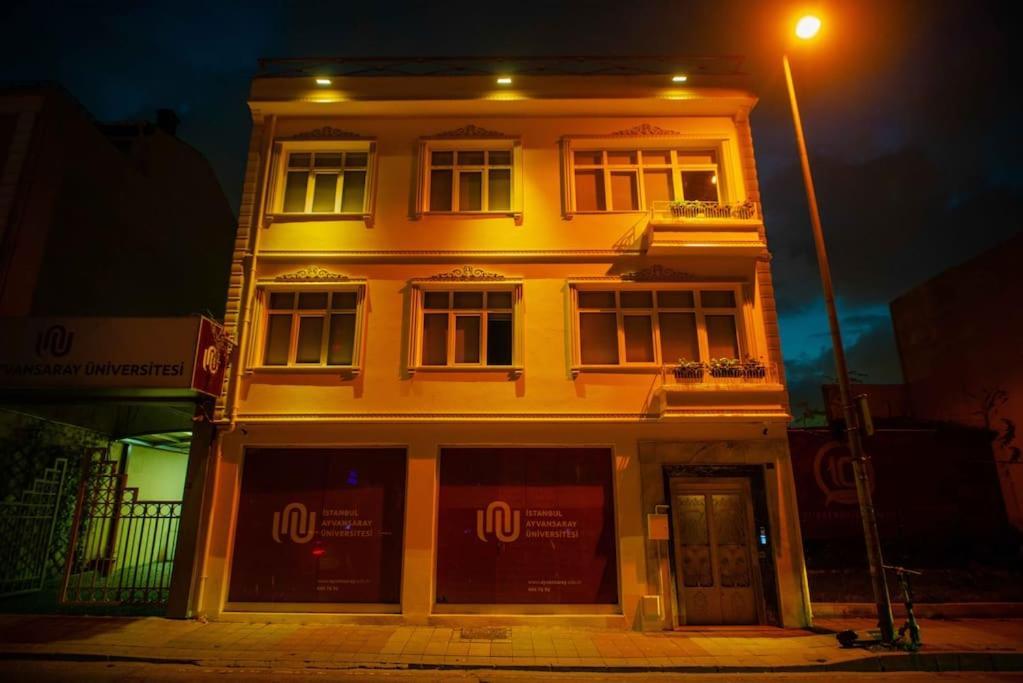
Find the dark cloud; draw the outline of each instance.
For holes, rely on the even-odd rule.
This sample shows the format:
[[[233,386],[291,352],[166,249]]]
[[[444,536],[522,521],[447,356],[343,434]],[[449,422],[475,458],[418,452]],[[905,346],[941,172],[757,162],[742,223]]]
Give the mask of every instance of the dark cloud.
[[[894,334],[890,319],[885,316],[868,316],[873,320],[868,327],[860,329],[855,341],[846,345],[847,362],[851,375],[866,383],[900,383],[902,379],[901,369],[895,349]],[[786,374],[794,415],[798,418],[806,406],[821,408],[823,404],[821,384],[834,382],[836,375],[833,353],[829,341],[826,348],[816,353],[786,359]]]
[[[962,166],[962,175],[950,177],[925,151],[915,146],[862,163],[851,163],[829,158],[815,159],[814,174],[836,290],[851,306],[886,302],[925,279],[1018,232],[1023,201],[1018,187],[991,185],[989,179]],[[819,275],[798,169],[792,167],[763,181],[765,209],[780,309],[799,310],[820,294]]]

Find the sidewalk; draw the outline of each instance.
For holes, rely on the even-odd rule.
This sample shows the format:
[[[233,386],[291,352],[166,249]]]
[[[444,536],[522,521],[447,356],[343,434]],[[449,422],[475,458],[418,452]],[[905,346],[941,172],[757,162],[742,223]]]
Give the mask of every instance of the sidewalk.
[[[0,615],[0,659],[103,660],[293,669],[314,668],[499,668],[577,671],[584,670],[706,672],[771,671],[987,670],[1023,671],[1023,620],[1005,619],[924,620],[921,625],[925,646],[918,654],[839,648],[832,634],[769,628],[723,628],[648,634],[625,631],[545,627],[475,628],[202,622],[147,618],[130,618]],[[863,635],[873,624],[868,619],[818,619],[816,628],[837,631],[852,627]]]

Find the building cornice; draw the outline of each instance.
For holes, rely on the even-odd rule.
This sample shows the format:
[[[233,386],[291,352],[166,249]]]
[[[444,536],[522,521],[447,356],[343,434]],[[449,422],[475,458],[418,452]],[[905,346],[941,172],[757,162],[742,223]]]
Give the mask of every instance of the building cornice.
[[[515,263],[555,263],[562,262],[585,263],[604,263],[622,259],[648,257],[647,253],[641,249],[540,249],[536,250],[355,250],[333,251],[260,250],[259,259],[264,262],[299,262],[336,263],[361,262],[384,263],[423,263],[468,262],[473,264],[502,262]],[[740,253],[720,254],[734,259],[737,264],[771,260],[768,252],[755,255]],[[682,258],[688,255],[684,252],[677,255]]]

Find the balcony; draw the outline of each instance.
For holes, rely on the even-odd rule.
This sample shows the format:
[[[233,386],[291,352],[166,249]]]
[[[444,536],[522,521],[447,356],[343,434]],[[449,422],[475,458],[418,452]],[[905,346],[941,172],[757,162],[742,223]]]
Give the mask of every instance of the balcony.
[[[646,250],[651,255],[706,254],[756,256],[765,253],[766,247],[762,235],[763,220],[759,204],[752,202],[733,204],[696,201],[654,201],[645,237]]]
[[[788,408],[785,398],[785,390],[778,366],[773,363],[748,363],[715,361],[710,363],[696,363],[667,365],[662,368],[660,385],[657,390],[661,417],[678,417],[694,414],[712,413],[717,415],[784,414]]]

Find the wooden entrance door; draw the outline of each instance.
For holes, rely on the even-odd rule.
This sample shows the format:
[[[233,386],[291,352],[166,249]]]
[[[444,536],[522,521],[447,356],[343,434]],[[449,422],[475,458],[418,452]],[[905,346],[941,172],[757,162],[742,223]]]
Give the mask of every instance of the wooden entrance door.
[[[763,610],[754,540],[753,516],[748,479],[724,479],[673,478],[670,485],[674,532],[675,570],[681,617],[680,622],[688,625],[705,624],[755,624],[761,622]]]

